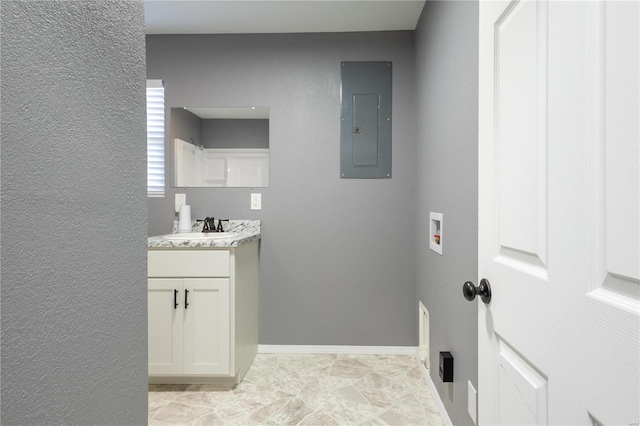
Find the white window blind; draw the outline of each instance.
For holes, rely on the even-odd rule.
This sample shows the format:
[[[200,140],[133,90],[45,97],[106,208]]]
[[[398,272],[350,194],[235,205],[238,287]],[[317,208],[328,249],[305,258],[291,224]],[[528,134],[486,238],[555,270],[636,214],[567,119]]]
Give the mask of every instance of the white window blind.
[[[147,87],[146,91],[147,99],[147,189],[149,197],[163,197],[165,192],[165,140],[164,136],[165,128],[165,108],[163,80],[147,80]]]

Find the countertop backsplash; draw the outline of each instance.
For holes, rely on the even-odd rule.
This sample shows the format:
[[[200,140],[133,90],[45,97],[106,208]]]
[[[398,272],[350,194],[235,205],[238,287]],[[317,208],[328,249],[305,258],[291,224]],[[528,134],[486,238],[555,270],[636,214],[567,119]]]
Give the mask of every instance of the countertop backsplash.
[[[234,220],[224,221],[223,219],[223,228],[224,232],[247,233],[260,233],[261,221],[259,220]],[[192,223],[192,232],[202,232],[204,224],[202,221],[194,221]],[[171,233],[178,233],[178,219],[174,219]]]
[[[238,235],[229,238],[215,239],[188,239],[170,240],[162,238],[162,236],[154,236],[148,238],[148,247],[157,249],[166,248],[214,248],[237,247],[241,245],[246,244],[261,238],[261,220],[230,220],[227,222],[223,220],[223,226],[224,232],[230,232]],[[196,221],[192,221],[192,232],[202,232],[203,222]],[[178,227],[178,220],[174,220],[172,230],[172,234],[176,234]]]

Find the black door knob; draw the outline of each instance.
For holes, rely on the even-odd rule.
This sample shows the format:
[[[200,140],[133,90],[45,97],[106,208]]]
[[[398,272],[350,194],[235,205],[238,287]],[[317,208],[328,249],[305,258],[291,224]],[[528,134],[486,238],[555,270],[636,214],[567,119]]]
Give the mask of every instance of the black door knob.
[[[468,281],[464,283],[463,288],[463,294],[465,298],[469,301],[473,301],[477,295],[480,295],[483,302],[487,305],[491,300],[491,289],[489,281],[486,279],[482,279],[479,286],[476,287],[472,282]]]

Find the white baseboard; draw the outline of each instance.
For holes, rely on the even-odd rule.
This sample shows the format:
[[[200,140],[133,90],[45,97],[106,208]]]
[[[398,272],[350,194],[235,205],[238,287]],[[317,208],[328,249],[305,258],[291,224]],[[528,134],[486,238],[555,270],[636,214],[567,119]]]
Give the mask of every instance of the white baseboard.
[[[416,351],[416,347],[410,346],[346,346],[321,345],[258,345],[258,353],[272,353],[295,354],[357,354],[406,355],[415,355]]]
[[[418,361],[420,368],[432,394],[432,396],[438,408],[445,425],[450,426],[454,426],[448,414],[441,398],[430,376],[429,372],[423,364],[420,359],[418,352],[416,350],[416,357]]]

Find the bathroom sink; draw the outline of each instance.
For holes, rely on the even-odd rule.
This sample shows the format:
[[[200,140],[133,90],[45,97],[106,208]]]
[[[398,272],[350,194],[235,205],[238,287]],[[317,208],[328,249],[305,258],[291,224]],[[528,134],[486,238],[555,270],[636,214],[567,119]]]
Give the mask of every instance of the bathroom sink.
[[[170,240],[211,240],[231,238],[237,237],[240,234],[229,232],[223,232],[211,233],[197,232],[195,233],[182,233],[170,234],[161,236],[162,238]]]

